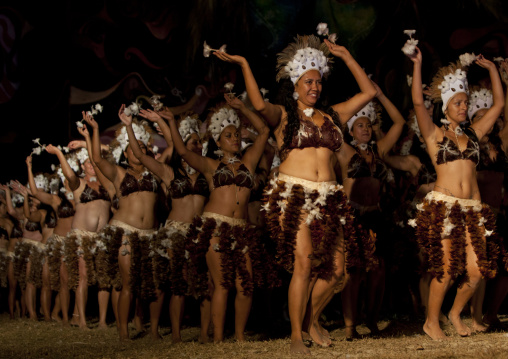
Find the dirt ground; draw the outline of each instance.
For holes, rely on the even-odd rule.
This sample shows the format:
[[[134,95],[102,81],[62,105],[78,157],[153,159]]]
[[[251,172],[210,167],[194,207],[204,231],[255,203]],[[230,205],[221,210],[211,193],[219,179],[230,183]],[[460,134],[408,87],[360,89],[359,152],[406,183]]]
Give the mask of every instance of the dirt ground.
[[[97,318],[90,318],[91,330],[83,331],[74,327],[64,328],[57,322],[35,322],[19,319],[10,321],[7,314],[3,312],[0,316],[0,358],[188,358],[290,358],[288,328],[282,330],[283,334],[278,333],[274,322],[270,333],[248,332],[248,342],[239,343],[230,338],[219,344],[198,344],[199,327],[195,326],[187,326],[182,330],[183,343],[172,344],[169,325],[163,324],[160,330],[163,340],[153,341],[149,335],[139,335],[129,343],[119,343],[115,324],[111,323],[107,329],[102,330],[97,328]],[[369,337],[367,327],[359,326],[359,332],[363,338],[350,342],[345,341],[344,327],[336,324],[326,325],[331,332],[334,347],[326,348],[311,346],[311,356],[322,358],[474,358],[487,359],[508,358],[508,332],[493,332],[462,338],[457,335],[451,326],[445,329],[450,339],[442,342],[433,341],[425,335],[421,329],[422,321],[403,319],[382,320],[379,324],[382,334],[376,338]],[[508,316],[504,314],[500,319],[508,325]],[[130,334],[135,335],[133,326]],[[469,319],[465,319],[467,324],[471,324]]]

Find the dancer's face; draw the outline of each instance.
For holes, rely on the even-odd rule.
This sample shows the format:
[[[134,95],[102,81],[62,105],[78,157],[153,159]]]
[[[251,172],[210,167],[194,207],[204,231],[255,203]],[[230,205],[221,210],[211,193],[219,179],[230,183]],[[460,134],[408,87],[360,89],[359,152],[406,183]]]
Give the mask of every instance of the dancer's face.
[[[305,106],[313,107],[319,99],[322,89],[322,80],[319,71],[315,70],[310,70],[303,75],[298,81],[295,85],[295,91],[299,94],[298,100],[302,102]]]
[[[240,131],[234,125],[230,125],[224,129],[220,135],[218,145],[223,152],[228,152],[233,154],[240,151],[240,146],[241,140]]]
[[[367,143],[371,140],[372,134],[372,125],[370,121],[367,117],[359,117],[354,123],[350,132],[353,138],[360,144]]]
[[[203,147],[200,138],[198,134],[192,133],[186,143],[186,148],[191,151],[197,154],[201,155],[202,153],[202,149]]]
[[[452,97],[449,102],[446,111],[445,109],[445,114],[448,120],[457,123],[455,124],[459,124],[462,122],[466,121],[469,101],[468,100],[468,95],[464,93],[459,93]]]
[[[95,176],[96,174],[92,164],[91,165],[91,161],[88,159],[83,163],[82,168],[85,174],[86,175],[91,176]]]
[[[130,145],[128,145],[124,153],[125,156],[130,164],[140,164],[140,162],[135,156],[133,153]],[[146,154],[147,149],[143,142],[142,142],[138,140],[139,141],[137,141],[141,150],[143,154]]]

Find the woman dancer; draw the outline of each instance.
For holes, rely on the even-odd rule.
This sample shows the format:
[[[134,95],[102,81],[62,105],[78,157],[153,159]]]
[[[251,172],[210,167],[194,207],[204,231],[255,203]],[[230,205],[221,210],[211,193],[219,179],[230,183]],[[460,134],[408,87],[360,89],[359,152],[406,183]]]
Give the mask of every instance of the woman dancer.
[[[197,218],[191,228],[188,240],[191,263],[188,276],[195,274],[197,278],[190,278],[192,289],[197,296],[207,295],[207,274],[201,255],[206,254],[206,263],[211,276],[214,288],[211,300],[211,310],[215,343],[224,339],[224,326],[228,293],[231,288],[236,287],[235,312],[235,336],[237,340],[245,340],[244,332],[251,306],[254,285],[251,259],[249,253],[254,239],[247,221],[248,209],[248,202],[253,184],[253,173],[262,154],[270,131],[258,116],[246,108],[244,103],[237,98],[231,98],[225,94],[226,104],[219,105],[210,111],[208,130],[211,136],[208,151],[212,151],[217,146],[218,159],[201,156],[186,148],[173,117],[168,120],[176,150],[188,164],[204,175],[211,190],[209,200],[204,208],[201,224]],[[241,151],[240,122],[235,109],[239,111],[249,119],[259,134],[250,150],[240,158],[236,156]]]
[[[5,204],[7,208],[7,211],[14,225],[9,237],[9,241],[6,254],[7,260],[7,278],[9,287],[8,300],[10,319],[15,319],[16,294],[18,281],[15,275],[15,252],[16,244],[22,239],[23,235],[20,218],[23,218],[23,197],[18,193],[13,193],[8,185],[0,185],[0,190],[3,190],[5,194]],[[22,306],[18,308],[20,317],[24,317],[26,311],[26,307],[24,299],[24,289],[22,290],[21,305]]]
[[[495,219],[488,207],[481,204],[475,168],[479,160],[478,141],[487,133],[501,113],[504,103],[501,82],[495,65],[480,55],[475,62],[489,71],[493,92],[494,104],[482,118],[464,131],[458,125],[467,119],[468,92],[466,73],[455,64],[442,68],[434,78],[431,86],[433,99],[443,101],[442,109],[446,117],[441,128],[434,124],[424,105],[421,76],[422,56],[420,51],[417,47],[410,59],[414,62],[412,90],[413,103],[420,130],[437,174],[437,179],[433,191],[429,192],[422,203],[418,206],[419,212],[411,224],[416,227],[418,241],[424,252],[425,258],[429,262],[428,269],[434,275],[430,285],[427,317],[423,329],[431,338],[437,340],[447,338],[439,324],[439,315],[445,294],[455,280],[461,279],[453,305],[449,313],[449,318],[460,336],[470,336],[471,330],[461,320],[460,315],[464,307],[473,295],[483,277],[492,277],[495,273],[495,264],[489,256],[490,246],[486,239],[495,228]],[[464,278],[458,276],[466,274]]]
[[[65,245],[65,253],[69,287],[76,291],[76,301],[78,312],[78,326],[82,329],[87,329],[86,314],[85,310],[88,297],[88,286],[94,284],[96,279],[91,252],[95,246],[97,232],[107,224],[109,218],[111,202],[107,191],[97,181],[97,174],[92,163],[89,158],[87,150],[83,148],[76,152],[76,156],[80,163],[81,168],[76,168],[82,171],[84,177],[79,177],[71,167],[60,149],[52,145],[47,145],[46,152],[57,156],[64,175],[72,191],[75,202],[75,214],[71,225],[72,229],[68,234]],[[106,290],[99,297],[99,304],[100,318],[99,327],[104,328],[108,327],[105,322],[107,306],[109,299],[109,294]]]
[[[99,127],[93,117],[86,117],[85,121],[93,128],[92,145],[93,161],[108,180],[114,184],[118,199],[118,207],[102,235],[108,237],[107,251],[111,256],[112,271],[120,277],[110,274],[115,289],[120,290],[117,307],[117,317],[120,340],[129,340],[128,325],[130,306],[134,294],[141,299],[150,302],[150,311],[151,333],[153,339],[161,339],[158,330],[158,325],[163,297],[162,292],[154,287],[153,278],[153,270],[148,257],[155,224],[155,208],[159,186],[156,178],[146,170],[142,163],[135,157],[130,143],[137,141],[142,152],[146,152],[151,137],[142,124],[134,124],[120,129],[114,142],[111,146],[112,152],[119,164],[121,155],[125,156],[127,163],[127,168],[112,163],[102,156],[99,135]],[[118,114],[120,119],[126,120],[132,116],[125,113],[125,105],[122,105]]]
[[[38,200],[47,205],[52,207],[56,215],[56,225],[51,236],[47,241],[47,254],[43,269],[43,281],[49,280],[49,288],[59,292],[59,298],[60,306],[56,305],[51,317],[57,319],[59,306],[62,310],[62,324],[67,326],[68,322],[69,290],[68,286],[67,269],[63,261],[63,248],[66,235],[71,229],[74,213],[75,213],[73,200],[69,200],[59,189],[61,187],[57,186],[57,194],[41,191],[36,186],[32,170],[32,156],[28,156],[26,161],[28,172],[28,181],[33,194]],[[51,291],[44,291],[40,293],[43,304],[48,311],[51,301]],[[53,179],[60,181],[57,177]]]
[[[372,141],[372,124],[379,120],[379,110],[377,103],[370,102],[346,122],[349,132],[353,138],[351,146],[345,143],[338,156],[342,174],[344,189],[354,210],[356,224],[376,237],[375,253],[373,248],[365,248],[365,257],[374,259],[376,265],[372,266],[368,263],[352,263],[353,270],[346,274],[346,282],[342,296],[346,329],[346,338],[351,339],[357,336],[356,323],[358,293],[362,278],[366,272],[367,292],[366,296],[367,326],[373,335],[378,333],[377,320],[379,309],[383,299],[385,278],[385,259],[388,254],[388,240],[380,206],[383,184],[387,181],[388,169],[384,161],[400,136],[405,123],[404,118],[390,100],[386,97],[377,84],[373,83],[376,91],[376,98],[385,109],[392,120],[393,124],[385,135],[377,141]],[[324,308],[316,309],[318,316]],[[316,320],[320,317],[315,315]]]
[[[208,184],[205,177],[187,164],[178,153],[173,152],[173,143],[169,126],[157,113],[141,109],[139,114],[158,125],[167,141],[170,151],[165,151],[168,155],[168,164],[160,162],[142,152],[136,142],[131,145],[134,154],[148,170],[162,180],[168,190],[168,206],[171,210],[164,226],[158,232],[156,242],[160,244],[163,250],[167,250],[170,260],[169,280],[172,293],[169,306],[173,343],[181,342],[180,328],[183,317],[185,296],[187,292],[185,249],[187,232],[194,217],[202,214],[204,205],[209,195]],[[197,115],[183,114],[178,125],[178,129],[187,150],[191,151],[201,156],[202,148]],[[201,302],[201,330],[199,342],[203,343],[208,341],[208,329],[210,321],[210,301],[206,299]],[[132,126],[128,119],[121,119],[127,127]],[[164,115],[170,115],[167,110],[163,110]],[[164,243],[170,243],[169,247],[164,248]]]
[[[278,69],[277,80],[288,79],[283,90],[283,105],[276,105],[264,101],[248,63],[243,57],[230,55],[223,52],[213,52],[220,59],[240,65],[244,76],[248,95],[255,109],[263,116],[274,131],[281,159],[278,178],[271,181],[265,206],[268,226],[272,236],[277,243],[277,251],[282,265],[292,273],[288,296],[291,325],[291,353],[310,353],[302,341],[302,323],[310,297],[319,306],[327,302],[334,291],[334,287],[341,281],[345,264],[343,247],[339,240],[341,224],[345,226],[345,237],[349,243],[356,243],[356,235],[352,223],[352,215],[343,188],[336,183],[334,165],[343,140],[339,126],[344,124],[376,95],[376,90],[365,73],[346,48],[325,40],[324,45],[316,36],[297,36],[296,42],[289,45],[278,57]],[[346,101],[332,106],[326,113],[319,108],[319,99],[322,89],[322,78],[330,73],[329,53],[342,59],[357,81],[361,92]],[[328,346],[332,342],[323,335],[320,329],[312,325],[308,332],[317,344]],[[310,308],[308,315],[313,316]],[[334,268],[343,268],[339,272]]]

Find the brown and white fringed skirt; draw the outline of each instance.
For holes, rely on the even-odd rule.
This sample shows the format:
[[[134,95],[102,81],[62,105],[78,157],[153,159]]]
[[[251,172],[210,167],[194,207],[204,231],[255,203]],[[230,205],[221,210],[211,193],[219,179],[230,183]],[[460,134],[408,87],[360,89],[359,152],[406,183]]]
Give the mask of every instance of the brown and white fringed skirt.
[[[46,244],[47,248],[47,257],[50,275],[50,286],[52,290],[57,291],[60,289],[60,269],[62,261],[65,255],[65,245],[66,237],[53,233],[48,239]]]
[[[0,247],[0,287],[7,287],[7,272],[8,264],[10,260],[7,254],[8,253],[6,248],[2,247]]]
[[[79,258],[83,258],[86,264],[86,272],[88,285],[94,285],[96,282],[94,255],[96,248],[96,244],[97,232],[87,231],[79,229],[72,229],[67,235],[65,242],[65,261],[67,266],[69,289],[74,290],[78,287],[79,281]]]
[[[482,275],[486,278],[492,278],[496,275],[499,252],[498,240],[495,231],[495,216],[489,207],[478,200],[456,198],[436,191],[432,191],[427,194],[422,203],[418,204],[416,218],[408,221],[411,226],[415,227],[417,239],[423,255],[427,271],[440,280],[444,275],[444,256],[442,240],[451,240],[449,273],[454,279],[466,272],[466,234],[469,233],[472,247],[477,257],[477,265]]]
[[[130,256],[130,283],[132,294],[144,301],[150,302],[156,300],[157,296],[156,291],[156,284],[153,261],[159,255],[152,248],[152,243],[155,232],[153,229],[140,229],[117,220],[111,220],[109,225],[105,226],[100,235],[101,240],[98,246],[97,255],[98,276],[99,286],[106,286],[108,282],[117,290],[121,290],[122,286],[122,280],[118,262],[119,256]]]
[[[303,220],[310,230],[313,251],[311,255],[312,274],[317,274],[319,278],[329,279],[335,269],[334,258],[338,250],[340,230],[342,225],[345,243],[346,270],[350,271],[355,268],[367,270],[372,267],[375,258],[362,248],[371,248],[375,245],[365,231],[357,231],[354,225],[354,216],[343,187],[334,181],[324,182],[314,182],[280,173],[278,177],[270,181],[263,197],[264,204],[262,208],[265,212],[265,222],[276,245],[276,262],[289,272],[293,272],[296,235]]]
[[[42,271],[46,253],[46,245],[38,241],[26,238],[22,238],[17,242],[15,247],[14,270],[14,274],[21,288],[25,289],[27,283],[33,284],[36,288],[40,288],[42,285]],[[30,270],[27,274],[27,267],[30,262]]]
[[[192,223],[187,223],[168,219],[163,227],[158,230],[153,242],[153,249],[156,255],[153,262],[157,287],[162,290],[170,289],[173,295],[183,296],[188,294],[187,273],[187,260],[185,256],[187,234]]]
[[[208,268],[206,262],[206,254],[209,250],[211,237],[219,237],[219,243],[214,244],[212,249],[220,254],[223,281],[219,284],[228,289],[235,288],[235,281],[238,275],[245,295],[252,295],[254,288],[254,281],[247,267],[247,258],[253,242],[255,233],[245,219],[239,219],[205,211],[201,217],[196,217],[189,229],[185,255],[188,260],[188,275],[189,293],[197,298],[209,297],[208,288]]]

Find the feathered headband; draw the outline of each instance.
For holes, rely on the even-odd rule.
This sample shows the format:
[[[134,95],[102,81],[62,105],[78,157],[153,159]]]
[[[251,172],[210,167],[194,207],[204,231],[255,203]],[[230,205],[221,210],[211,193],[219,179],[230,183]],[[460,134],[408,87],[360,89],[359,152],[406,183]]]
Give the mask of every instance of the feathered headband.
[[[356,120],[360,118],[365,117],[369,119],[371,123],[373,123],[379,115],[380,111],[376,108],[376,106],[373,101],[370,101],[367,105],[350,118],[347,122],[348,130],[351,130],[353,125]]]
[[[120,162],[121,155],[126,149],[129,144],[129,140],[127,131],[126,126],[122,126],[120,130],[117,130],[115,140],[111,143],[112,152],[111,152],[117,164]],[[141,121],[139,124],[133,121],[132,124],[133,131],[136,139],[142,142],[147,147],[151,139],[151,133],[149,130],[149,124],[145,121]]]
[[[277,56],[277,72],[276,80],[279,81],[288,77],[295,85],[301,76],[310,70],[315,70],[319,71],[322,77],[327,77],[330,72],[331,68],[332,59],[327,57],[330,53],[328,48],[324,42],[321,42],[319,38],[313,35],[305,35],[303,36],[297,35],[294,42],[290,44],[281,52]]]
[[[485,88],[481,88],[475,90],[471,92],[469,100],[470,102],[468,110],[468,115],[471,120],[476,112],[482,109],[489,109],[493,104],[493,95],[491,91]]]
[[[460,60],[447,66],[440,68],[434,77],[430,86],[431,92],[431,96],[435,102],[441,100],[443,104],[442,107],[443,113],[447,108],[448,104],[452,97],[459,93],[464,93],[469,95],[467,76],[466,69],[477,57],[473,54],[464,54],[459,57]]]
[[[40,189],[44,191],[44,192],[48,192],[49,188],[49,182],[47,177],[42,174],[39,174],[34,177],[34,181],[37,189]]]
[[[218,142],[220,136],[223,130],[227,127],[231,125],[235,126],[238,129],[240,126],[240,120],[235,110],[228,106],[225,105],[212,112],[209,122],[208,130],[215,142]]]
[[[199,122],[197,114],[193,114],[195,115],[188,115],[183,118],[184,119],[179,122],[178,130],[182,138],[183,142],[185,142],[189,139],[192,134],[198,134],[199,137]]]

